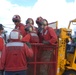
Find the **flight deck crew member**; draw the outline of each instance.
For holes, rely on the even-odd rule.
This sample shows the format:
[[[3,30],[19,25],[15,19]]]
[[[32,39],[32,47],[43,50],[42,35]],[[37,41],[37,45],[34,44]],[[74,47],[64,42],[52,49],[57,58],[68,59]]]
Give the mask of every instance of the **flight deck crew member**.
[[[31,26],[27,26],[25,29],[25,30],[27,33],[28,34],[24,36],[26,37],[23,37],[22,41],[24,42],[35,43],[39,43],[39,38],[36,32],[33,31],[33,27]]]
[[[12,19],[12,21],[13,21],[15,25],[15,29],[16,29],[20,30],[23,37],[27,34],[26,33],[24,29],[25,29],[25,25],[21,23],[21,17],[18,15],[14,15]]]
[[[5,46],[6,49],[4,53],[5,55],[5,64],[4,62],[5,70],[5,75],[26,75],[27,65],[27,58],[29,58],[33,56],[33,52],[31,48],[31,46],[27,46],[26,44],[21,42],[22,38],[22,36],[20,32],[21,31],[16,30],[12,30],[14,31],[11,31],[9,38],[10,38],[10,42],[6,44],[6,48]]]
[[[2,24],[0,24],[0,75],[3,75],[3,68],[4,70],[3,63],[3,59],[4,61],[3,56],[3,51],[5,47],[5,45],[3,37],[1,36],[3,32],[4,29]]]

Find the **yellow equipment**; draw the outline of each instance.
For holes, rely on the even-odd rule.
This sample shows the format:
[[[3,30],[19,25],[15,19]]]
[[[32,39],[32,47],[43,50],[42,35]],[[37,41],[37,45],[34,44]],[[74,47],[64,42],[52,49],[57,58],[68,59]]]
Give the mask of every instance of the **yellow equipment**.
[[[72,29],[70,29],[70,26],[74,24],[72,24],[73,22],[76,23],[76,19],[75,19],[71,21],[70,22],[68,28],[60,28],[59,31],[60,31],[58,37],[59,35],[58,49],[58,58],[57,71],[57,75],[76,75],[76,50],[74,50],[74,53],[69,52],[68,53],[66,49],[67,45],[67,39],[68,41],[71,37],[72,33]]]

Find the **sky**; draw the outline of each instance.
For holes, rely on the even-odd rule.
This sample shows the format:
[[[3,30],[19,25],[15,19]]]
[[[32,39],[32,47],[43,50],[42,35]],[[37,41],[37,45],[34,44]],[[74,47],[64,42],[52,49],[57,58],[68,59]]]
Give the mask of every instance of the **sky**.
[[[75,0],[66,0],[66,2],[75,2]]]
[[[46,19],[47,19],[49,23],[51,22],[58,21],[58,26],[59,28],[64,27],[68,27],[69,21],[76,18],[76,0],[0,0],[0,23],[1,23],[7,27],[14,28],[14,26],[12,20],[13,15],[17,14],[21,16],[21,22],[25,24],[26,19],[29,18],[33,18],[34,20],[35,21],[37,17],[41,16]],[[36,24],[35,25],[36,27]]]
[[[20,6],[28,6],[26,7],[31,6],[32,6],[38,1],[36,0],[6,0],[12,3],[13,4],[18,4]]]

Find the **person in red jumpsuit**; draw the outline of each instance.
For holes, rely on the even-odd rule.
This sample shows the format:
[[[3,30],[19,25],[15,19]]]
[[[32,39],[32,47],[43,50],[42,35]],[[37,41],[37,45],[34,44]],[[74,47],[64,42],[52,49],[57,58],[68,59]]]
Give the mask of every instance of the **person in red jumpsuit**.
[[[38,18],[37,16],[36,23],[38,27],[39,32],[41,29],[41,23],[43,19],[40,15]]]
[[[37,43],[39,43],[39,38],[36,32],[33,31],[33,27],[31,26],[27,26],[25,29],[26,33],[27,31],[27,35],[25,35],[25,37],[21,40],[24,42]]]
[[[26,21],[26,23],[25,27],[30,26],[32,26],[34,32],[37,32],[37,27],[34,26],[34,20],[32,18],[28,18]]]
[[[23,37],[27,34],[26,33],[24,29],[25,27],[25,25],[21,23],[21,17],[18,15],[14,15],[12,19],[12,21],[13,21],[15,25],[15,29],[16,29],[20,30]]]
[[[41,43],[42,38],[43,39],[41,35],[43,30],[43,27],[42,29],[41,24],[43,19],[40,15],[38,18],[37,16],[36,23],[38,27],[37,29],[37,33],[39,37],[39,42]]]
[[[43,30],[41,34],[43,38],[42,43],[46,44],[50,44],[53,45],[57,44],[57,36],[53,28],[52,27],[48,27],[48,21],[45,19],[43,19],[42,22],[41,27]]]
[[[10,38],[10,42],[6,44],[6,48],[5,46],[6,49],[4,53],[3,53],[5,56],[4,67],[5,65],[5,75],[26,75],[27,65],[27,58],[29,58],[33,57],[33,51],[31,47],[31,44],[30,46],[25,44],[26,43],[23,43],[21,42],[22,36],[20,32],[21,31],[16,30],[12,30],[14,31],[11,31],[9,38]]]
[[[4,40],[1,35],[2,34],[4,29],[2,24],[0,24],[0,75],[3,75],[3,70],[4,68],[2,64],[3,64],[2,60],[3,62],[3,53],[2,55],[5,45]]]
[[[41,35],[43,39],[41,39],[43,44],[50,45],[51,46],[52,45],[56,46],[57,42],[57,36],[53,28],[49,27],[48,26],[48,21],[45,19],[43,19],[41,25],[42,30],[43,28]],[[44,62],[49,62],[53,60],[54,54],[54,50],[51,48],[45,48],[45,50],[43,50],[40,56],[40,60]],[[53,65],[43,64],[40,66],[40,75],[48,75],[49,70],[50,72],[50,67],[54,66]],[[53,73],[52,75],[54,75]],[[52,69],[51,68],[51,70],[52,70]],[[52,72],[51,71],[51,73],[52,73]]]

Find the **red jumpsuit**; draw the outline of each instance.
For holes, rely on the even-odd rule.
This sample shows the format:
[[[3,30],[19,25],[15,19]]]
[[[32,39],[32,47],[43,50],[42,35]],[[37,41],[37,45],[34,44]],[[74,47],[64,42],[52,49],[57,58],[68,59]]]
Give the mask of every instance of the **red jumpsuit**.
[[[50,44],[55,45],[53,44],[57,43],[57,36],[54,30],[55,29],[50,28],[52,27],[47,27],[47,28],[43,30],[42,34],[43,40],[50,42]]]
[[[24,24],[20,23],[19,25],[15,26],[15,29],[19,29],[20,30],[22,35],[23,35],[23,38],[26,34],[26,31],[24,30],[25,28]]]
[[[46,27],[47,28],[42,31],[41,36],[42,36],[42,38],[41,39],[42,41],[48,41],[51,45],[54,45],[57,44],[57,36],[54,30],[51,27]],[[53,60],[54,50],[52,48],[47,48],[47,47],[45,47],[45,50],[43,50],[43,52],[41,53],[41,56],[40,56],[41,58],[40,59],[41,61],[43,61],[43,62],[50,62],[51,60]],[[48,75],[48,71],[50,71],[50,66],[52,67],[52,65],[48,65],[48,64],[42,64],[42,65],[40,65],[40,73],[41,75]],[[54,74],[51,74],[51,75],[54,75]],[[42,38],[43,38],[43,39]],[[52,73],[52,72],[51,72]]]
[[[2,36],[0,36],[0,70],[3,70],[3,65],[2,67],[3,61],[3,54],[2,54],[5,46],[4,43],[4,38],[3,40]]]
[[[33,52],[31,48],[27,48],[29,47],[25,44],[21,42],[9,42],[11,43],[7,43],[6,46],[6,51],[3,53],[6,55],[5,58],[5,64],[4,62],[5,66],[5,71],[17,71],[26,70],[27,68],[27,59],[25,58],[32,57],[33,56]]]
[[[37,43],[39,43],[39,38],[37,34],[38,33],[32,32],[30,33],[29,33],[26,35],[25,36],[22,40],[24,42]]]

